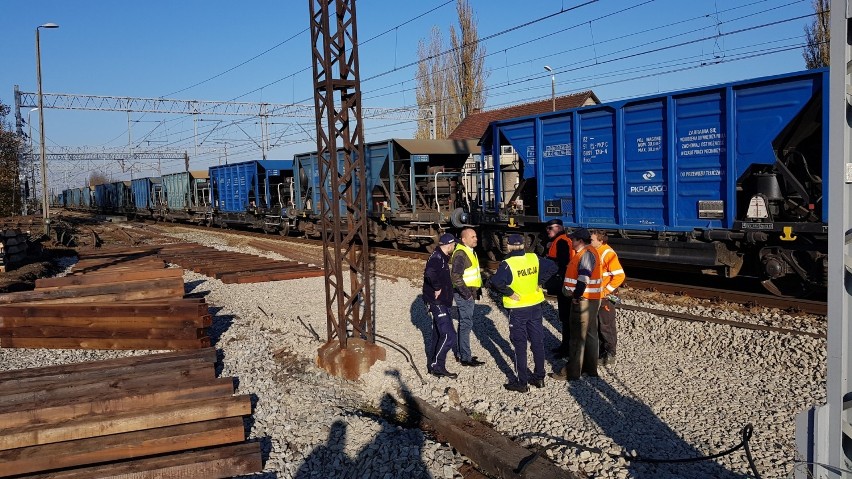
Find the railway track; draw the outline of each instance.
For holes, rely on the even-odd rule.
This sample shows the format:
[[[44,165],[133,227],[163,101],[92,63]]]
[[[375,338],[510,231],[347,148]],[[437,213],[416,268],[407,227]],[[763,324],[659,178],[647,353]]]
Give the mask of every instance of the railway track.
[[[624,286],[626,290],[638,295],[643,291],[654,292],[681,297],[688,297],[722,303],[728,303],[748,308],[753,307],[774,308],[793,313],[803,313],[824,316],[828,313],[826,301],[819,301],[779,297],[767,294],[689,285],[642,278],[629,278]],[[622,304],[621,309],[645,312],[684,321],[724,324],[732,327],[822,338],[826,334],[814,332],[739,321],[729,320],[672,311],[664,309]],[[319,246],[323,243],[319,240],[281,236],[250,231],[227,229],[220,232],[284,243]],[[376,254],[411,259],[425,262],[430,253],[419,251],[402,250],[380,247],[375,247],[371,250]],[[210,232],[210,228],[194,225],[180,224],[175,227],[206,231]],[[486,262],[487,274],[495,270],[499,262]]]

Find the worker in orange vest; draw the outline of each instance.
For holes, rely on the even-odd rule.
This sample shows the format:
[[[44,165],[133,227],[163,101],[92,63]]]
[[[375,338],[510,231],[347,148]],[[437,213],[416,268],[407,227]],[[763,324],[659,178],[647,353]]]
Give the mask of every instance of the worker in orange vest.
[[[571,307],[571,299],[561,294],[566,268],[574,254],[572,242],[568,237],[561,219],[552,219],[546,223],[546,232],[550,241],[548,245],[547,258],[557,263],[557,273],[545,285],[549,293],[557,296],[558,315],[561,323],[561,341],[559,346],[550,350],[557,358],[568,357],[569,331],[569,319]]]
[[[570,337],[568,361],[559,373],[551,373],[550,377],[560,380],[575,380],[580,378],[582,373],[595,377],[597,373],[597,365],[599,352],[598,331],[598,315],[602,294],[602,273],[600,256],[596,249],[591,246],[591,234],[586,228],[576,228],[569,236],[573,243],[575,254],[567,266],[562,293],[571,298],[572,304],[570,320]]]
[[[601,258],[602,278],[602,300],[598,315],[600,345],[599,358],[605,365],[614,364],[617,347],[617,337],[616,308],[619,300],[615,293],[616,289],[624,283],[626,276],[617,254],[608,243],[608,236],[604,230],[591,230],[591,245],[596,248]]]

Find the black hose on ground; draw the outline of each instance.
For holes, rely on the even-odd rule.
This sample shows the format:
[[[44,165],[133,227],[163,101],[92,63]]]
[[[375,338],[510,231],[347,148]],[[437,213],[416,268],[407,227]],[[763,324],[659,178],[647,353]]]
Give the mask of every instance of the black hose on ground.
[[[751,454],[748,443],[752,436],[753,432],[753,428],[752,424],[747,424],[741,431],[742,442],[728,449],[715,454],[686,458],[660,459],[662,458],[647,458],[626,454],[608,454],[614,458],[623,458],[629,461],[634,462],[658,464],[667,464],[697,462],[709,460],[728,455],[742,448],[744,449],[749,466],[753,474],[756,479],[761,479]],[[518,467],[514,472],[519,474],[531,463],[546,451],[562,445],[576,446],[576,443],[563,440],[557,440],[556,442],[540,449],[535,453],[521,461]],[[596,451],[602,453],[599,449],[586,449]]]

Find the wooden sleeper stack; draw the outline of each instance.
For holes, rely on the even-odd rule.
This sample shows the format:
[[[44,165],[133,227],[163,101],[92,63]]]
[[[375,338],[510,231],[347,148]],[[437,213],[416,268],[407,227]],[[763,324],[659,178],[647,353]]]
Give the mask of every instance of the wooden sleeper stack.
[[[246,443],[242,416],[251,414],[251,401],[248,395],[234,396],[234,379],[215,377],[216,350],[208,348],[202,350],[175,352],[0,373],[0,477],[53,478],[79,478],[124,477],[161,479],[192,477],[221,478],[258,472],[262,469],[259,443]]]
[[[36,280],[36,290],[0,295],[0,347],[84,349],[150,349],[161,350],[194,349],[211,346],[205,330],[212,322],[204,299],[184,298],[183,270],[178,268],[166,269],[163,260],[152,257],[153,251],[102,251],[95,255],[82,256],[75,268],[76,275]]]

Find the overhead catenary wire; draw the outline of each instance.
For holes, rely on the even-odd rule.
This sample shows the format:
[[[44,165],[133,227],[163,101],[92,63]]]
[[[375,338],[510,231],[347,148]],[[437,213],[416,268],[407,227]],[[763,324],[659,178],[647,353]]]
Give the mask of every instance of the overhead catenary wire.
[[[607,63],[611,63],[615,61],[622,60],[652,53],[656,53],[665,50],[679,47],[715,38],[715,34],[679,43],[633,53],[600,61],[599,64]],[[804,18],[818,14],[818,12],[813,14],[799,16],[752,26],[725,33],[723,35],[728,36],[758,29]],[[508,85],[498,85],[493,88],[499,88],[539,78],[539,76],[535,76],[519,79],[513,82],[508,82]],[[556,71],[562,73],[576,70],[580,68],[584,68],[587,65],[581,65],[570,68]],[[607,56],[621,52],[628,51],[631,49],[623,49],[603,56]],[[733,21],[752,16],[750,14],[729,21]],[[684,34],[678,34],[666,38],[673,38]],[[650,44],[665,40],[661,39],[646,44]],[[581,62],[575,62],[576,65]],[[784,4],[786,6],[791,4]],[[489,36],[492,37],[497,34]]]
[[[533,81],[539,77],[533,76],[528,78],[522,77],[519,78],[514,81],[507,81],[508,84],[500,85],[492,85],[488,87],[488,91],[498,91],[502,88],[504,92],[506,88],[525,83],[528,81]],[[607,61],[612,62],[623,59],[632,57],[635,55],[641,55],[660,51],[664,49],[676,48],[684,44],[678,44],[676,45],[670,45],[657,49],[649,50],[641,52],[634,52],[633,55],[625,55],[609,59]],[[171,130],[169,145],[181,145],[186,148],[187,147],[186,142],[191,140],[192,136],[182,137],[177,136],[174,130]],[[534,22],[541,20],[541,19],[534,20],[517,25],[509,29],[506,29],[487,36],[482,38],[481,41],[484,41],[488,38],[492,38],[504,32],[521,28]],[[726,33],[723,35],[730,35],[741,32],[755,29],[761,27],[760,25],[747,28]],[[712,35],[689,41],[688,43],[693,43],[703,41],[709,39],[715,39],[718,35]],[[696,66],[696,68],[700,68],[725,62],[708,62],[708,63]],[[790,21],[807,17],[807,15],[791,19],[781,20],[770,23],[773,25],[783,21]],[[752,2],[752,3],[731,8],[722,12],[733,10],[746,6],[755,4],[761,2]],[[791,3],[785,3],[784,5],[772,7],[771,9],[776,9],[796,3],[802,3],[800,2],[793,2]],[[373,37],[371,39],[376,38],[381,35],[393,31],[393,28],[389,28],[380,34]],[[611,39],[609,40],[597,41],[596,45],[600,46],[606,42],[614,40]],[[681,20],[674,23],[679,23],[693,20],[700,17],[693,17],[690,19]],[[526,91],[533,91],[538,88],[531,88],[527,89],[514,90],[519,92]],[[660,29],[664,26],[659,26],[650,29],[646,29],[641,32],[646,32],[650,30]],[[445,2],[434,8],[439,8],[449,3],[450,2]],[[631,77],[621,81],[629,81],[632,79],[636,79],[638,77]],[[574,67],[576,68],[564,70],[567,71],[571,71],[584,67]],[[643,5],[649,2],[645,2],[632,6],[634,7]],[[599,75],[598,78],[612,75],[610,74],[605,74],[603,75]],[[768,52],[765,54],[772,54],[780,52],[781,50],[773,52]],[[590,21],[598,20],[605,16],[600,16]],[[728,20],[722,23],[729,23],[737,19]],[[206,132],[214,132],[218,130],[211,130],[207,129]],[[365,96],[365,98],[373,98],[378,96]],[[587,23],[590,20],[583,20],[583,24]],[[557,32],[551,32],[545,35],[551,35]],[[152,141],[158,137],[152,135]],[[611,52],[604,55],[604,56],[614,54]],[[403,93],[410,90],[411,89],[404,89]],[[203,158],[205,155],[199,155],[199,158]],[[584,4],[571,8],[576,8],[586,4]],[[618,12],[612,12],[610,15],[616,14]],[[557,15],[553,13],[548,15],[550,16]],[[397,83],[397,85],[406,83],[405,82]],[[210,152],[207,157],[213,154]],[[430,12],[424,12],[422,15]],[[560,31],[565,30],[563,27]],[[597,83],[598,86],[603,84]],[[613,84],[611,83],[602,83],[605,84]],[[745,16],[750,16],[755,14],[747,15]],[[655,40],[658,42],[663,40]],[[821,13],[817,12],[814,15]],[[403,67],[398,67],[397,70]],[[675,70],[678,71],[685,71],[683,70]],[[238,151],[233,153],[238,154]],[[640,32],[636,32],[638,35]],[[663,72],[664,75],[667,72]],[[591,78],[590,81],[594,81]]]

